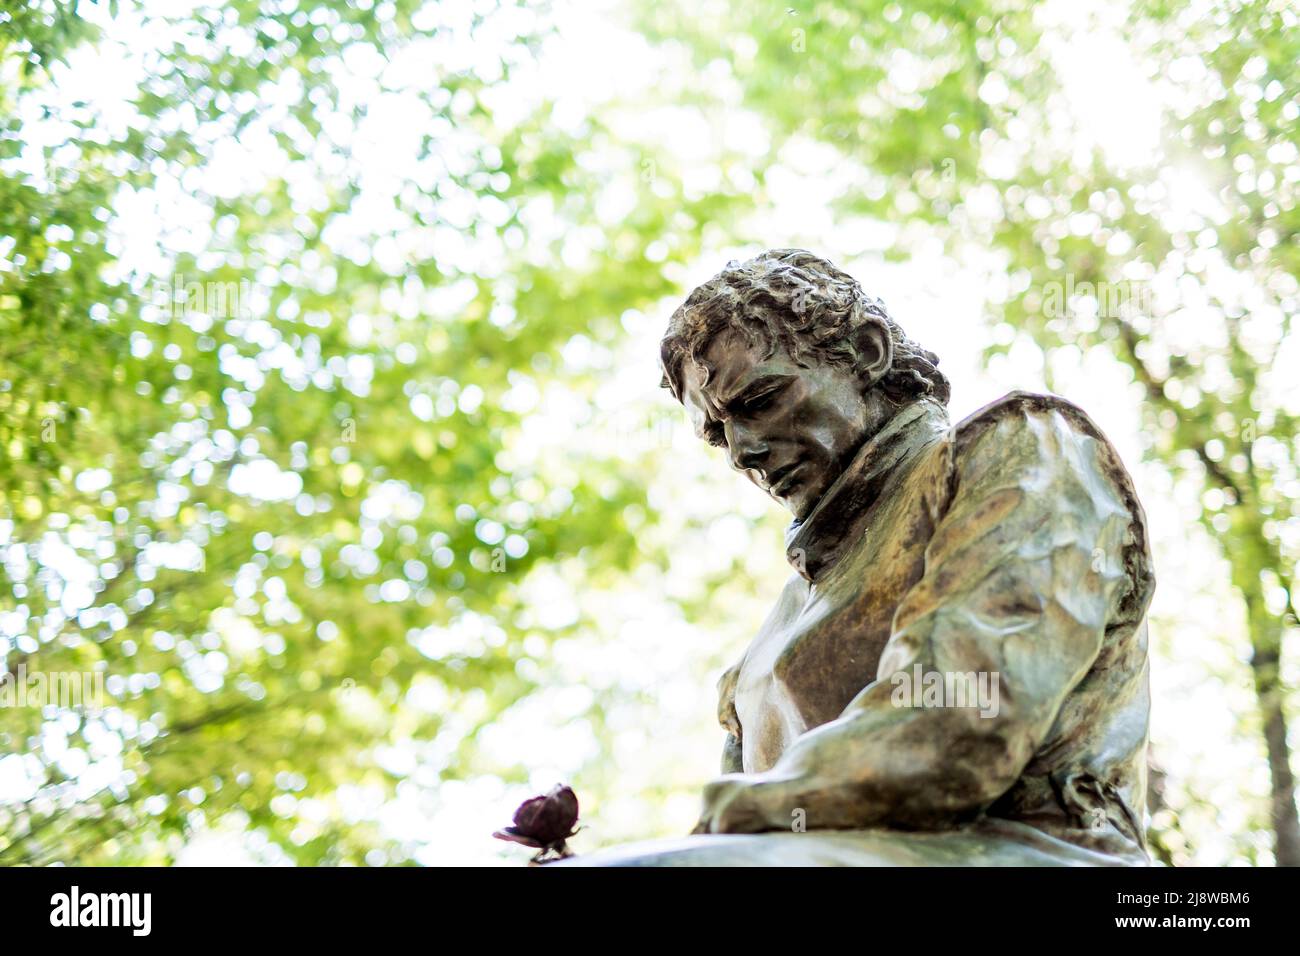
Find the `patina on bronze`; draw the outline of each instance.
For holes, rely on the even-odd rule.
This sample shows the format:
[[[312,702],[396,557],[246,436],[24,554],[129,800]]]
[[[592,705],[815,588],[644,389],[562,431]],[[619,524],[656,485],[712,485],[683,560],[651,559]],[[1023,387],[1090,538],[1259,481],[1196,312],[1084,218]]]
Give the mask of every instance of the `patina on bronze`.
[[[700,437],[725,450],[732,465],[794,514],[786,548],[795,572],[743,657],[719,682],[724,775],[707,787],[697,835],[601,851],[574,863],[617,865],[832,864],[841,865],[1141,865],[1147,862],[1144,818],[1149,696],[1145,614],[1155,587],[1143,512],[1117,452],[1083,411],[1060,397],[1015,391],[952,426],[945,411],[950,389],[934,354],[910,341],[884,308],[851,277],[807,251],[786,249],[734,264],[694,291],[676,312],[661,346],[665,383],[686,408]]]

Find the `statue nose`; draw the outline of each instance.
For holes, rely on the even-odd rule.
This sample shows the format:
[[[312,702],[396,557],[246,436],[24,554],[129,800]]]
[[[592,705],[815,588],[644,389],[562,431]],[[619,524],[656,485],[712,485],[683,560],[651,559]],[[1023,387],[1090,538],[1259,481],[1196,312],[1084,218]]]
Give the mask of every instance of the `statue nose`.
[[[734,467],[742,471],[757,469],[766,461],[769,449],[767,443],[758,435],[747,429],[734,429],[730,437],[729,446],[731,459]]]

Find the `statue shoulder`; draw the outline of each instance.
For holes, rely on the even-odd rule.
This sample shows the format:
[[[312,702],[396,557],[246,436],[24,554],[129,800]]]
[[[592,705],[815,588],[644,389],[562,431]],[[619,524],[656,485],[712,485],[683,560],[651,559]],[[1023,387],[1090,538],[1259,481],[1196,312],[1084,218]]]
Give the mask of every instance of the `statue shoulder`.
[[[1033,419],[1041,420],[1059,416],[1071,430],[1111,445],[1102,432],[1082,408],[1065,398],[1054,394],[1015,390],[984,406],[961,421],[953,429],[954,439],[960,447],[969,445],[983,435],[986,430],[1001,424],[1005,427],[1028,427]]]
[[[957,479],[973,477],[971,473],[1018,466],[1053,467],[1062,469],[1083,470],[1098,474],[1112,484],[1140,521],[1144,521],[1132,480],[1113,445],[1089,415],[1076,404],[1058,395],[1017,390],[989,403],[952,427],[949,437],[954,467]]]
[[[1037,460],[1048,460],[1062,467],[1087,467],[1100,472],[1118,488],[1128,503],[1138,504],[1132,480],[1113,445],[1089,415],[1076,404],[1058,395],[1017,390],[1009,393],[973,413],[953,427],[950,434],[957,469],[974,457],[982,461],[997,462],[1030,454]],[[1138,506],[1134,513],[1140,520],[1145,520]]]
[[[1054,433],[1067,444],[1093,440],[1105,445],[1108,460],[1118,465],[1118,455],[1084,411],[1061,396],[1017,390],[991,402],[949,428],[940,440],[934,442],[919,456],[908,477],[908,492],[922,499],[933,523],[939,521],[948,512],[960,488],[963,494],[981,494],[1017,477],[1029,481],[1023,470],[1039,468],[1044,463],[1068,467],[1078,463],[1079,456],[1051,454],[1052,441],[1043,442],[1042,437]]]
[[[1154,585],[1146,519],[1132,479],[1113,445],[1085,410],[1061,396],[1016,390],[985,406],[955,425],[950,432],[953,488],[969,483],[972,487],[997,488],[1016,473],[1023,488],[1038,491],[1040,502],[1048,501],[1072,487],[1084,491],[1099,509],[1119,508],[1127,513],[1128,534],[1123,550],[1123,560],[1134,583],[1132,601],[1135,607],[1146,607]],[[1070,497],[1071,506],[1077,506],[1083,494]]]

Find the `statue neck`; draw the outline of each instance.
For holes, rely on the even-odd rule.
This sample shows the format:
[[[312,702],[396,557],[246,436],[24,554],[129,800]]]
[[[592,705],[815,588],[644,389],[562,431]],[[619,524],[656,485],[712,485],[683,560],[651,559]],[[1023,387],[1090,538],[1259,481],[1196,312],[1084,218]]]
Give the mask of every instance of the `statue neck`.
[[[949,429],[949,422],[944,405],[923,397],[903,407],[871,438],[863,444],[847,467],[825,492],[805,519],[792,522],[786,533],[786,556],[803,577],[813,582],[842,556],[858,528],[859,520],[877,499],[886,482],[894,472]]]

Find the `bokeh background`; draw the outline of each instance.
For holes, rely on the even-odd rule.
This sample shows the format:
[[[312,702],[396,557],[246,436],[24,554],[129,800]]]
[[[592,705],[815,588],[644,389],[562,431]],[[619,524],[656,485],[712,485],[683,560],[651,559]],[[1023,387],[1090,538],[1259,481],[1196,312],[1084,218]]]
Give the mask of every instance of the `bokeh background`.
[[[3,2],[0,28],[0,673],[100,674],[104,707],[0,705],[0,863],[520,864],[527,852],[490,839],[521,799],[566,780],[580,793],[586,827],[575,849],[689,831],[721,751],[714,680],[742,651],[785,577],[782,514],[693,436],[659,380],[656,343],[675,304],[728,261],[774,246],[807,246],[852,272],[918,340],[941,354],[958,419],[1013,388],[1051,389],[1085,406],[1122,451],[1148,510],[1159,583],[1152,615],[1151,842],[1164,862],[1206,865],[1300,863],[1294,780],[1300,402],[1297,7],[1288,0],[788,1],[632,0],[538,4],[343,0]]]

